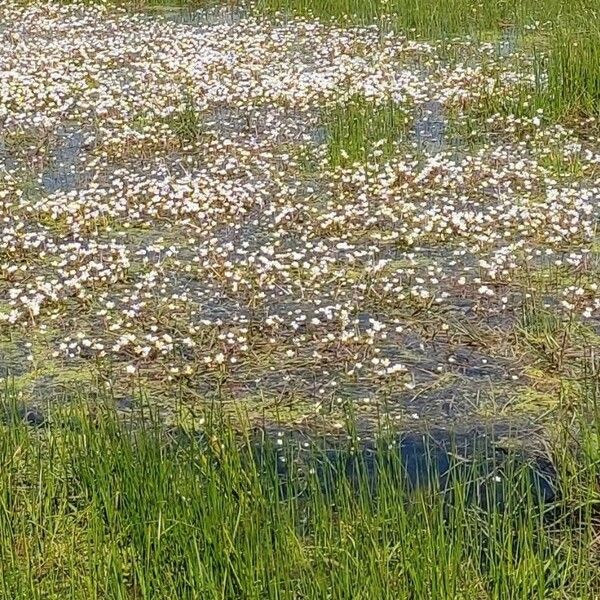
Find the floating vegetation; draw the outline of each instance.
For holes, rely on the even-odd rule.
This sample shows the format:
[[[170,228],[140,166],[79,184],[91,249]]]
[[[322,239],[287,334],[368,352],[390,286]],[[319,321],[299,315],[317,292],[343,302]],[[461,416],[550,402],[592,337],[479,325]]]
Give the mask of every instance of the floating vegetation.
[[[163,405],[181,394],[191,405],[247,403],[256,416],[266,410],[321,427],[336,427],[349,404],[371,421],[383,412],[403,423],[421,420],[440,425],[506,418],[531,386],[527,373],[544,363],[554,376],[570,378],[597,371],[596,336],[600,322],[597,242],[600,149],[590,114],[572,112],[565,122],[543,103],[529,48],[464,38],[443,42],[412,39],[374,26],[348,28],[299,18],[265,19],[242,13],[235,19],[181,21],[135,13],[107,5],[7,3],[0,7],[2,156],[0,210],[3,226],[0,248],[0,320],[6,380],[15,380],[24,395],[56,373],[91,372],[98,388],[125,395],[139,389]],[[539,332],[543,319],[553,327]],[[564,72],[579,77],[565,62]],[[561,277],[546,278],[550,268]]]

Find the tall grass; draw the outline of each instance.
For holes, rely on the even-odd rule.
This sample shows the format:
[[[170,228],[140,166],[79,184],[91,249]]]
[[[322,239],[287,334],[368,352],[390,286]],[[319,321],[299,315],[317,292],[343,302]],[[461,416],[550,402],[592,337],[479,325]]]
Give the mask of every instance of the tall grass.
[[[558,112],[578,116],[600,116],[600,17],[595,13],[588,13],[588,22],[583,22],[570,28],[557,28],[553,35],[548,57],[548,90],[550,103]]]
[[[257,0],[256,6],[263,11],[305,15],[360,24],[384,21],[398,29],[427,37],[444,37],[495,30],[509,26],[520,27],[538,22],[559,21],[567,15],[579,16],[596,6],[594,0],[578,0],[568,3],[557,0],[365,0]]]
[[[443,35],[469,30],[476,26],[478,17],[477,4],[469,0],[446,0],[442,2],[422,2],[418,0],[374,0],[366,2],[359,0],[259,0],[258,5],[262,10],[286,12],[327,19],[333,18],[348,22],[361,24],[387,20],[396,27],[408,31],[413,30],[421,33]],[[486,11],[485,16],[492,22],[491,11]]]
[[[269,438],[238,435],[227,424],[212,424],[201,433],[192,429],[167,430],[152,423],[123,423],[109,410],[77,410],[55,415],[47,427],[33,430],[16,419],[12,401],[6,399],[0,443],[0,596],[7,599],[152,598],[170,599],[359,598],[498,598],[594,598],[600,574],[594,553],[593,509],[597,500],[597,445],[590,441],[573,466],[570,445],[564,444],[559,485],[562,500],[552,505],[543,504],[531,477],[531,467],[522,461],[503,460],[501,470],[490,471],[491,456],[483,454],[469,462],[449,456],[445,478],[432,468],[421,486],[403,476],[406,468],[391,437],[370,455],[342,444],[335,453],[323,452],[297,466],[293,449],[283,450]]]
[[[327,144],[327,153],[330,164],[346,166],[356,163],[378,162],[387,159],[393,154],[408,132],[410,121],[407,110],[390,100],[378,105],[362,97],[356,96],[345,102],[325,111],[323,122]]]

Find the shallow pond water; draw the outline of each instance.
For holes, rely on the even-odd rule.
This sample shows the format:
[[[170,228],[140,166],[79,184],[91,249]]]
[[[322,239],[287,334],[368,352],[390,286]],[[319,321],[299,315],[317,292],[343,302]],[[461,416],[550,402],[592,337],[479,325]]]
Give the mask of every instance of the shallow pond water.
[[[49,157],[49,166],[42,171],[41,182],[43,189],[49,194],[59,190],[70,191],[83,185],[85,173],[78,165],[83,156],[85,136],[82,131],[76,129],[62,132]]]
[[[159,6],[147,9],[146,13],[153,17],[159,17],[176,24],[204,26],[231,25],[237,23],[243,19],[247,13],[242,7],[236,6],[216,6],[199,9],[195,9],[183,6]]]
[[[509,418],[528,420],[540,408],[524,399],[558,397],[557,364],[572,378],[580,363],[563,360],[585,344],[594,345],[600,305],[593,252],[598,212],[597,147],[574,132],[538,117],[517,119],[510,115],[476,116],[486,109],[484,90],[513,95],[529,80],[515,69],[515,33],[508,30],[499,44],[465,45],[470,55],[464,65],[450,63],[434,43],[417,42],[370,28],[342,29],[304,20],[262,21],[231,9],[157,10],[151,15],[72,7],[48,12],[16,5],[0,9],[0,22],[10,21],[11,36],[0,30],[0,41],[7,49],[0,62],[9,82],[0,138],[3,234],[0,249],[0,333],[4,347],[0,371],[37,402],[66,394],[68,387],[102,382],[124,398],[134,385],[162,404],[181,392],[194,399],[246,404],[254,415],[283,406],[296,418],[340,420],[341,409],[352,404],[372,419],[382,409],[403,421],[431,419],[436,424]],[[556,348],[546,348],[542,322],[523,323],[523,313],[532,301],[573,329]],[[397,114],[408,115],[403,135],[389,140],[387,126],[397,134]],[[338,108],[351,119],[348,136],[335,122]],[[575,175],[558,176],[553,163],[572,165]],[[361,124],[365,114],[377,116],[377,128]],[[539,285],[541,272],[550,272],[552,285]],[[30,96],[30,80],[39,81],[40,93]],[[476,142],[461,135],[476,126]],[[68,43],[56,34],[69,30]]]
[[[417,143],[418,147],[430,153],[435,153],[447,148],[449,141],[446,135],[447,123],[441,103],[437,101],[429,101],[422,106],[411,130],[411,138]]]

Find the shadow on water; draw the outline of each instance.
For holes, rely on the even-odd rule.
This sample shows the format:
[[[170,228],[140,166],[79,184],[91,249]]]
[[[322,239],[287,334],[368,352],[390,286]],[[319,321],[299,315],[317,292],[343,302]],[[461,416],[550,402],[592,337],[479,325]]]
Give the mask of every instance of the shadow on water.
[[[503,509],[514,503],[515,493],[528,496],[534,505],[546,505],[559,500],[557,473],[550,459],[516,442],[515,432],[502,427],[491,429],[477,428],[465,433],[456,433],[448,429],[432,429],[426,432],[385,432],[375,435],[367,430],[359,435],[351,430],[334,435],[305,430],[281,430],[267,425],[255,428],[242,445],[240,453],[242,463],[266,478],[264,482],[275,481],[282,498],[307,497],[316,491],[334,503],[340,493],[365,494],[374,500],[391,487],[409,495],[420,490],[439,491],[450,506],[455,501],[457,490],[465,503],[487,509]],[[199,444],[201,451],[213,454],[218,464],[222,458],[220,449],[216,454],[210,439],[219,439],[219,429],[210,428],[217,438],[206,430],[188,430],[177,426],[163,430],[176,448]],[[5,404],[0,414],[0,422],[17,425],[21,423],[34,427],[57,426],[41,409],[18,402]],[[144,418],[130,420],[127,429],[132,432],[144,427]],[[127,399],[125,409],[132,409],[133,399]]]
[[[421,433],[391,434],[374,440],[322,437],[306,433],[294,434],[266,432],[262,430],[256,430],[246,447],[250,452],[245,455],[267,481],[275,480],[283,500],[307,498],[316,493],[334,504],[345,493],[375,501],[392,488],[402,498],[427,490],[442,494],[446,506],[452,506],[458,502],[488,510],[511,510],[515,508],[515,500],[528,499],[529,505],[545,506],[558,501],[558,482],[556,470],[550,460],[531,451],[501,447],[499,439],[483,431],[459,434],[444,430]],[[178,444],[190,442],[188,435],[176,427],[168,436]],[[200,433],[201,444],[210,452],[209,439]]]
[[[456,509],[473,508],[490,512],[519,513],[528,518],[536,511],[546,520],[557,520],[567,507],[561,504],[558,475],[551,460],[521,446],[506,446],[503,431],[479,429],[460,434],[444,429],[421,432],[394,433],[388,432],[361,438],[356,434],[323,435],[307,430],[281,432],[268,426],[253,429],[249,436],[239,438],[228,429],[223,431],[210,425],[206,429],[190,431],[179,426],[168,429],[152,429],[151,420],[149,432],[159,433],[158,442],[165,443],[175,453],[193,451],[189,456],[195,456],[198,450],[212,464],[211,468],[227,476],[232,467],[242,472],[255,473],[269,495],[273,493],[282,501],[324,502],[333,508],[354,498],[363,505],[375,508],[394,502],[410,503],[419,498],[432,506],[443,506],[445,518]],[[46,418],[43,412],[16,401],[0,406],[0,423],[42,429],[84,431],[86,418],[95,427],[100,414],[93,410],[84,420],[74,415],[65,419]],[[134,436],[144,430],[143,420],[113,421],[122,433]],[[133,403],[127,399],[127,409]]]
[[[252,444],[254,458],[262,472],[275,469],[283,497],[305,496],[311,493],[310,481],[316,482],[318,491],[333,501],[343,489],[358,494],[367,492],[373,500],[379,496],[383,487],[393,486],[410,494],[425,489],[439,491],[450,505],[457,501],[457,492],[465,503],[488,509],[502,509],[510,505],[515,492],[529,494],[533,504],[542,505],[557,501],[556,473],[550,460],[521,450],[509,450],[501,447],[493,435],[481,431],[459,435],[442,430],[426,433],[411,433],[388,435],[375,441],[322,439],[267,437],[261,432]]]

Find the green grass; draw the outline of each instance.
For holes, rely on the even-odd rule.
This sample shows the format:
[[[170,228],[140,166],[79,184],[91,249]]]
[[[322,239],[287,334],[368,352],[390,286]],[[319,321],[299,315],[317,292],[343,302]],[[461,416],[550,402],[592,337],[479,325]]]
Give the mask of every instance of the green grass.
[[[229,424],[209,420],[202,434],[191,428],[166,431],[150,419],[143,425],[119,421],[111,409],[80,407],[54,414],[50,427],[29,429],[17,417],[14,400],[7,395],[2,404],[3,421],[0,448],[0,597],[9,599],[158,598],[165,599],[316,598],[498,598],[595,598],[600,571],[595,560],[593,513],[597,500],[598,451],[597,420],[582,420],[581,444],[562,443],[559,466],[561,500],[553,506],[537,504],[528,468],[507,460],[500,484],[485,475],[489,464],[483,455],[469,463],[456,459],[448,488],[433,484],[417,491],[409,489],[401,475],[403,466],[396,451],[380,442],[376,494],[366,470],[367,463],[356,458],[348,444],[330,464],[321,457],[315,460],[316,472],[298,471],[288,453],[288,476],[277,475],[278,462],[272,441],[240,435]]]
[[[326,134],[327,154],[330,166],[347,166],[357,163],[377,162],[387,159],[394,154],[399,144],[405,137],[410,125],[410,120],[407,110],[390,100],[378,105],[356,95],[343,104],[338,104],[324,112],[324,126]]]
[[[166,121],[183,145],[195,142],[197,142],[204,132],[202,119],[192,100],[188,99],[180,110],[173,113]]]
[[[515,25],[521,27],[539,22],[558,21],[566,15],[581,15],[583,11],[595,8],[594,0],[575,0],[569,4],[556,0],[412,0],[258,0],[256,6],[262,11],[291,13],[361,24],[384,20],[395,28],[414,33],[426,37],[437,37],[442,38],[470,33],[480,33]]]
[[[501,3],[489,3],[483,13],[478,12],[478,3],[468,0],[446,0],[442,2],[421,2],[417,0],[373,0],[365,2],[361,0],[259,0],[258,5],[262,10],[294,13],[321,18],[327,20],[333,18],[347,22],[363,24],[386,19],[397,28],[420,33],[446,35],[469,30],[476,27],[481,16],[485,14],[486,22],[480,22],[479,25],[484,26],[494,21],[493,13],[497,20],[502,12]]]
[[[548,59],[548,90],[550,101],[559,112],[577,115],[600,116],[600,17],[595,13],[589,13],[587,22],[579,27],[557,29],[553,36]]]

